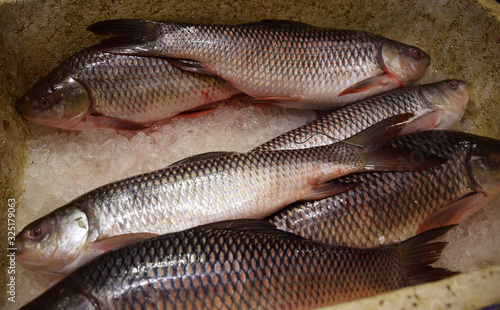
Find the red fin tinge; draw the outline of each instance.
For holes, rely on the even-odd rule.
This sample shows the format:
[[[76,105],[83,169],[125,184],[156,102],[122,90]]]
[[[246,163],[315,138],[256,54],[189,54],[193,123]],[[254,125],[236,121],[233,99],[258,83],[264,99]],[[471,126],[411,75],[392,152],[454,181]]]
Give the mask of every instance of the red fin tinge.
[[[387,74],[382,74],[384,75],[380,75],[366,79],[355,84],[351,86],[339,93],[339,97],[349,94],[352,94],[361,92],[368,91],[373,88],[379,87],[379,86],[387,84],[389,78]]]
[[[110,237],[95,241],[91,246],[96,250],[102,252],[106,252],[119,247],[123,246],[139,241],[157,236],[157,234],[149,233],[130,233],[132,234],[119,235]]]
[[[189,111],[183,112],[179,114],[172,117],[173,118],[192,118],[202,116],[210,113],[214,111],[217,108],[209,108],[211,109],[206,109],[193,111]]]
[[[482,208],[487,200],[487,197],[482,193],[475,193],[459,199],[435,212],[427,217],[417,230],[417,234],[427,231],[434,228],[450,225],[457,224],[470,216]]]
[[[353,189],[357,187],[362,182],[348,183],[342,183],[333,181],[324,183],[317,186],[299,200],[317,200],[326,198],[334,196],[339,194]]]
[[[399,132],[399,135],[403,135],[411,133],[419,132],[433,129],[437,127],[443,117],[444,112],[442,110],[438,110],[419,117],[408,124]]]
[[[403,258],[403,264],[409,281],[409,285],[414,285],[441,280],[458,273],[440,268],[434,268],[429,266],[438,260],[444,247],[446,246],[446,242],[429,242],[445,234],[456,225],[450,225],[425,232],[394,246],[402,252]]]

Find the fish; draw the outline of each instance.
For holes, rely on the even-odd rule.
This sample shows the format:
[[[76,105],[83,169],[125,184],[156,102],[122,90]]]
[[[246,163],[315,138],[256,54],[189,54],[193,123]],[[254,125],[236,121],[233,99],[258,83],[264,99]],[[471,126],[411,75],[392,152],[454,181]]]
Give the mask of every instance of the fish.
[[[89,48],[75,54],[66,59],[28,90],[16,103],[16,109],[28,120],[38,124],[72,130],[87,130],[93,128],[108,128],[118,130],[139,130],[147,128],[158,122],[181,114],[195,116],[211,110],[193,111],[208,104],[229,98],[241,92],[222,79],[179,70],[170,65],[165,59],[103,53]]]
[[[466,83],[459,80],[444,80],[434,83],[408,87],[387,92],[352,104],[329,113],[309,123],[285,133],[253,149],[254,151],[267,150],[293,149],[313,147],[326,145],[340,141],[352,136],[386,118],[403,113],[414,113],[413,117],[408,120],[409,124],[400,131],[400,135],[409,133],[434,129],[440,130],[452,128],[464,114],[469,98]]]
[[[97,44],[94,49],[111,53],[168,58],[172,64],[187,71],[222,77],[244,93],[254,98],[253,103],[287,108],[323,110],[334,109],[389,90],[414,84],[425,74],[430,62],[430,56],[421,49],[368,32],[322,28],[294,21],[280,20],[270,20],[238,25],[202,25],[141,20],[120,19],[100,21],[86,28],[97,35],[116,35]]]
[[[156,234],[173,232],[212,222],[241,218],[262,218],[295,201],[324,198],[345,190],[343,186],[339,188],[330,186],[327,182],[340,176],[355,172],[379,170],[405,170],[424,169],[443,163],[444,158],[431,156],[415,166],[406,165],[411,154],[410,150],[377,148],[375,141],[395,135],[406,119],[410,116],[392,118],[379,123],[346,141],[323,147],[295,150],[269,151],[241,153],[172,165],[163,169],[132,177],[102,186],[84,194],[28,225],[16,237],[16,260],[26,268],[49,274],[66,274],[90,259],[113,248]],[[370,147],[366,141],[374,142],[375,147]]]
[[[458,224],[482,208],[500,193],[500,140],[456,131],[428,131],[396,137],[390,140],[386,146],[414,150],[413,161],[417,162],[430,153],[448,159],[444,164],[417,172],[377,172],[356,174],[342,177],[332,181],[338,185],[357,184],[352,189],[324,199],[294,203],[280,210],[266,219],[282,230],[294,233],[317,241],[339,246],[346,246],[360,248],[372,248],[396,243],[431,229],[447,225]]]
[[[147,239],[106,253],[78,269],[37,298],[20,309],[24,310],[40,309],[308,309],[374,295],[412,285],[439,280],[457,274],[446,269],[430,267],[439,257],[446,242],[430,242],[453,227],[432,230],[398,245],[375,249],[339,248],[307,240],[292,234],[280,231],[265,221],[237,220],[211,224]]]

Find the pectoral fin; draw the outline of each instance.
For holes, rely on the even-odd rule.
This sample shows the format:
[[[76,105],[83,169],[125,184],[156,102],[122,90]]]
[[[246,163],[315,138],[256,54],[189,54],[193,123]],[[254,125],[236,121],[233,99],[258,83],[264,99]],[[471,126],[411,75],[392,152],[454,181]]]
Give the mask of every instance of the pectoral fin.
[[[128,234],[120,235],[102,239],[94,242],[91,246],[93,250],[98,252],[103,253],[121,246],[127,245],[132,243],[157,236],[157,234],[149,233],[135,233],[133,234]]]
[[[149,127],[148,125],[133,122],[131,121],[103,116],[95,115],[91,115],[86,118],[89,122],[97,127],[118,130],[126,130],[133,131],[145,129]]]
[[[427,114],[420,117],[412,121],[404,127],[398,134],[401,135],[418,132],[435,129],[439,124],[442,118],[444,113],[441,109]]]
[[[246,99],[245,101],[248,101],[253,107],[260,108],[278,107],[283,108],[288,108],[289,105],[295,103],[299,101],[299,98],[291,97],[279,97],[275,96],[277,97],[269,97],[253,98],[251,97]]]
[[[481,193],[477,193],[465,197],[446,206],[430,215],[420,226],[417,231],[417,234],[436,228],[451,225],[458,224],[465,219],[469,217],[484,206],[482,202],[486,200],[486,196]]]
[[[353,85],[342,91],[339,95],[339,97],[343,96],[344,95],[358,93],[370,90],[370,89],[383,85],[387,84],[390,78],[387,74],[384,74],[373,77],[372,77],[357,83]]]
[[[323,183],[318,185],[299,200],[315,200],[322,199],[336,195],[345,192],[354,188],[358,186],[362,182],[348,183],[344,183],[332,181],[332,182]]]
[[[190,111],[183,112],[179,114],[172,117],[173,118],[190,118],[202,116],[207,114],[215,110],[217,108],[210,108],[208,109],[204,109],[200,110]]]
[[[181,70],[200,74],[205,75],[213,76],[217,76],[215,73],[210,70],[202,63],[193,60],[183,59],[176,59],[168,58],[167,61],[169,63],[174,67]]]

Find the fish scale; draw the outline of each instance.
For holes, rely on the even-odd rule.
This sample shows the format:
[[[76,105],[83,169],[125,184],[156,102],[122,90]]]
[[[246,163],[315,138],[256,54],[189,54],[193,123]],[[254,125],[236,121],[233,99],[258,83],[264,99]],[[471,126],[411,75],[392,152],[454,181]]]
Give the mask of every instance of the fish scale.
[[[247,220],[216,223],[149,239],[107,253],[79,269],[22,309],[73,309],[78,306],[87,309],[172,309],[307,309],[373,295],[425,281],[432,281],[454,274],[443,269],[424,267],[437,259],[444,243],[425,244],[430,240],[446,232],[449,228],[427,233],[406,244],[373,250],[364,250],[333,247],[309,241],[264,225],[265,222]],[[418,261],[409,253],[413,250],[420,254]],[[411,275],[416,270],[421,271],[420,278]]]
[[[170,58],[170,62],[184,70],[221,76],[238,89],[260,101],[277,104],[283,103],[283,107],[305,109],[333,109],[375,94],[413,83],[424,75],[430,60],[429,56],[419,49],[367,32],[321,28],[290,21],[268,21],[239,25],[202,25],[134,20],[110,20],[96,23],[87,28],[95,33],[105,35],[114,34],[118,35],[97,45],[95,49],[113,53]],[[355,90],[350,88],[355,85],[361,86]]]
[[[290,203],[298,200],[323,198],[346,189],[342,187],[331,187],[325,182],[350,173],[379,170],[406,170],[424,169],[442,163],[443,159],[432,155],[416,165],[406,165],[404,160],[409,161],[411,153],[406,150],[362,147],[348,143],[338,143],[332,145],[307,149],[253,152],[214,157],[174,164],[164,169],[132,177],[96,188],[26,226],[16,237],[17,259],[26,268],[35,267],[37,271],[60,274],[66,273],[92,258],[113,248],[156,234],[177,231],[198,225],[227,219],[244,218],[262,218]],[[395,134],[394,125],[407,119],[410,115],[403,115],[381,122],[358,136],[359,140],[367,139],[378,140]]]
[[[363,100],[329,113],[307,124],[287,132],[253,149],[253,151],[307,148],[326,145],[340,141],[358,133],[376,123],[392,116],[404,113],[412,113],[416,115],[408,121],[419,122],[418,118],[440,110],[445,115],[436,123],[422,129],[432,129],[437,128],[446,129],[454,124],[464,113],[468,99],[468,93],[464,82],[457,80],[446,80],[439,82],[395,90]]]
[[[191,220],[189,225],[201,224],[200,219],[206,220],[222,210],[206,209],[204,205],[221,206],[229,216],[234,208],[240,215],[242,210],[236,207],[251,202],[256,205],[266,206],[280,200],[289,201],[304,191],[304,185],[308,188],[304,181],[295,184],[297,179],[311,180],[311,175],[330,174],[337,171],[337,165],[331,165],[330,162],[358,163],[360,159],[358,154],[340,146],[335,148],[340,155],[334,160],[325,158],[318,150],[307,151],[302,154],[291,152],[284,154],[267,153],[244,156],[240,155],[200,163],[196,166],[183,166],[170,168],[127,179],[110,185],[105,185],[78,198],[74,202],[82,207],[87,214],[91,214],[100,235],[131,233],[141,232],[145,227],[135,223],[138,218],[126,215],[140,208],[142,215],[139,220],[147,220],[148,231],[165,230],[171,231],[187,228],[179,216]],[[166,218],[161,220],[154,214],[164,214],[171,211],[175,215],[176,223],[172,223]],[[275,195],[274,187],[287,188],[291,184],[294,189]],[[249,209],[244,212],[246,216],[257,216],[263,210],[253,211]],[[109,221],[109,217],[115,218],[119,223]],[[357,169],[347,164],[344,169]],[[307,160],[315,158],[312,163]],[[302,165],[299,170],[296,165]],[[106,217],[99,216],[107,213]]]
[[[174,68],[165,59],[112,54],[86,49],[68,58],[28,91],[17,103],[17,109],[30,120],[43,124],[62,128],[83,130],[89,127],[90,117],[106,118],[108,126],[113,127],[113,123],[119,129],[128,123],[130,129],[149,126],[155,122],[166,119],[209,103],[226,99],[240,92],[222,79],[184,71]],[[66,77],[72,77],[82,87],[78,91],[84,98],[77,97],[74,92],[64,90],[67,84],[58,85],[59,81]],[[52,99],[54,107],[42,110],[37,106],[40,98],[50,98],[51,93],[62,94],[62,99]]]
[[[415,150],[414,159],[431,153],[449,159],[445,164],[425,170],[410,172],[378,172],[357,174],[342,177],[332,181],[341,184],[360,184],[355,188],[331,197],[314,201],[295,203],[266,218],[280,229],[298,234],[304,237],[334,245],[369,248],[396,243],[416,235],[428,218],[448,207],[477,195],[478,199],[472,200],[466,204],[451,209],[457,218],[451,217],[447,220],[455,222],[462,220],[478,210],[499,193],[500,181],[500,168],[499,163],[500,141],[459,132],[431,131],[401,136],[393,139],[387,144],[393,147]],[[474,159],[482,163],[482,167],[476,169],[472,163]]]

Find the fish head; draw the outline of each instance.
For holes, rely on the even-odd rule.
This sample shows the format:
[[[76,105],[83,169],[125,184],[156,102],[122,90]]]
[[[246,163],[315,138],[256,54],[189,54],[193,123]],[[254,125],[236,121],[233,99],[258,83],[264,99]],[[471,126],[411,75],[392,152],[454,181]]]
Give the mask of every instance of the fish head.
[[[469,182],[475,190],[482,192],[490,196],[497,196],[500,192],[500,140],[490,138],[486,137],[476,136],[472,141],[468,158],[468,172]]]
[[[401,86],[406,86],[411,85],[424,76],[430,63],[430,56],[422,50],[416,47],[390,40],[386,40],[382,45],[381,50],[381,65],[386,74],[398,80]]]
[[[80,122],[90,109],[91,105],[91,98],[88,91],[84,85],[69,75],[64,73],[63,69],[56,69],[50,73],[35,85],[21,98],[16,102],[16,109],[27,119],[38,124],[66,129],[71,129]]]
[[[433,129],[448,129],[453,127],[463,115],[466,109],[469,98],[469,96],[466,83],[460,80],[446,80],[430,84],[420,87],[421,92],[431,105],[432,110],[441,112],[438,122]]]
[[[71,204],[56,210],[26,226],[16,237],[16,258],[20,264],[26,268],[39,272],[53,274],[61,274],[66,272],[62,269],[76,260],[82,251],[87,247],[90,242],[89,237],[90,233],[88,217],[84,212],[75,205]]]

